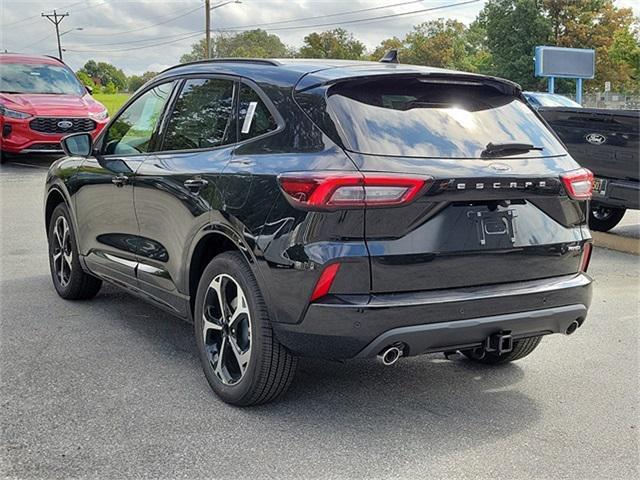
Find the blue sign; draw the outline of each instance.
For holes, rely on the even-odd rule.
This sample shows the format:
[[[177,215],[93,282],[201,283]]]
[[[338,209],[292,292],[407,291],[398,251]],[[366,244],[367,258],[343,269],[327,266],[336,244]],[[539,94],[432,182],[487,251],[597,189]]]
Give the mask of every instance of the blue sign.
[[[594,78],[595,72],[595,50],[591,49],[584,49],[544,46],[538,46],[535,50],[535,75],[542,77],[551,77],[574,78],[590,79]]]
[[[548,93],[554,93],[555,81],[555,77],[576,79],[576,101],[581,104],[582,96],[582,83],[583,79],[592,79],[595,75],[595,50],[591,49],[581,49],[560,47],[544,46],[538,46],[535,50],[535,75],[541,77],[548,77]]]

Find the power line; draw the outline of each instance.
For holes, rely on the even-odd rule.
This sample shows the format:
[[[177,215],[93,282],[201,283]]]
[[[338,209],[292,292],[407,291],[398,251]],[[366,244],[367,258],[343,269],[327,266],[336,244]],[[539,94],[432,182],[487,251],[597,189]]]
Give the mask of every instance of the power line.
[[[378,21],[432,11],[447,9],[479,2],[483,0],[467,0],[461,2],[436,6],[423,9],[400,13],[352,20],[319,24],[298,26],[294,27],[280,27],[266,30],[283,30],[304,29],[347,24],[354,23],[365,23]],[[176,43],[186,39],[195,37],[201,35],[201,32],[195,32],[171,41],[165,41],[158,43],[128,48],[100,50],[80,49],[67,49],[67,51],[74,52],[105,53],[111,53],[148,48]],[[103,46],[108,44],[102,44],[94,46]]]
[[[98,33],[87,33],[82,35],[91,36],[109,36],[120,35],[144,30],[158,26],[166,24],[186,16],[192,13],[201,9],[203,7],[200,5],[195,8],[177,16],[173,16],[167,20],[153,24],[128,30],[118,32]]]
[[[73,52],[103,53],[110,53],[128,51],[133,50],[137,50],[147,48],[175,43],[186,39],[191,38],[202,35],[202,32],[196,32],[175,40],[146,45],[137,47],[125,48],[121,49],[103,50],[71,49],[66,49],[66,51]]]
[[[237,28],[253,28],[258,27],[291,23],[322,18],[326,18],[365,12],[372,11],[417,3],[422,3],[427,0],[413,0],[393,4],[373,7],[331,14],[319,15],[308,17],[286,20],[246,25],[217,29],[220,31],[225,31],[229,30],[232,31]]]
[[[413,15],[426,12],[451,8],[476,3],[484,0],[468,0],[466,1],[450,4],[431,7],[413,11],[368,18],[319,24],[296,26],[290,26],[271,28],[264,29],[270,31],[293,30],[323,27],[359,23],[367,23],[372,22],[405,16]],[[223,31],[241,31],[251,29],[244,27],[230,27]]]
[[[96,46],[98,47],[116,45],[126,45],[138,43],[153,42],[163,39],[168,39],[182,36],[187,35],[195,34],[201,32],[189,31],[183,32],[175,34],[169,35],[165,35],[161,37],[154,37],[143,39],[124,41],[114,42],[95,44],[87,44],[82,46],[88,47],[92,47]]]
[[[36,14],[7,24],[1,25],[2,28],[6,28],[11,26],[16,25],[31,19],[40,18],[41,15]],[[59,10],[68,10],[75,6],[86,3],[86,0],[80,1],[75,3],[60,7]],[[85,8],[91,8],[99,5],[95,5]],[[35,21],[28,24],[34,24],[38,22]],[[27,25],[23,25],[23,27],[25,26]],[[105,3],[107,2],[102,2]]]

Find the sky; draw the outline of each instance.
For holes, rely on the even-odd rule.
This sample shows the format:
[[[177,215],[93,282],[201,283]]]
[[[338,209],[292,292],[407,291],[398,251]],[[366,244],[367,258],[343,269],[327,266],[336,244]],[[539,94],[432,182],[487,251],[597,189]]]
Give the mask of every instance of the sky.
[[[70,13],[60,24],[61,39],[64,59],[74,70],[79,68],[89,59],[113,63],[129,75],[161,70],[177,63],[182,54],[189,51],[191,44],[204,37],[204,0],[0,0],[0,48],[7,51],[34,54],[57,55],[55,28],[41,13]],[[386,38],[405,35],[416,24],[443,17],[456,19],[466,24],[472,22],[484,4],[484,0],[469,1],[463,5],[429,11],[423,10],[464,2],[465,0],[241,0],[241,4],[232,2],[212,10],[212,30],[260,28],[279,35],[285,44],[296,47],[302,46],[304,35],[341,26],[351,32],[371,50]],[[633,0],[619,0],[615,3],[621,7],[633,7],[635,15],[640,15],[640,3]],[[228,0],[211,0],[212,7]],[[354,21],[358,22],[335,25],[336,22]],[[386,15],[390,18],[372,20]]]

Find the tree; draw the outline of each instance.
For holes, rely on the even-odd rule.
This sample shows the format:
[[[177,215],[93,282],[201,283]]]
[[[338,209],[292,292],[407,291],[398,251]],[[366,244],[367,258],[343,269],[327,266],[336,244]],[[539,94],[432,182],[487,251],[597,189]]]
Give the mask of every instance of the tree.
[[[630,76],[633,83],[631,90],[638,91],[640,79],[640,42],[637,35],[628,29],[626,30],[619,30],[614,33],[613,42],[609,51],[612,60],[618,62],[624,62],[629,66],[631,71]]]
[[[234,34],[224,34],[216,36],[212,40],[212,57],[216,58],[229,57],[256,58],[281,58],[291,56],[290,50],[285,46],[277,35],[269,33],[260,29],[256,29]],[[181,63],[199,60],[207,58],[206,51],[205,40],[203,39],[192,45],[192,51],[183,55],[180,59]]]
[[[152,79],[157,75],[157,72],[148,71],[141,75],[133,75],[128,78],[128,92],[134,92],[147,82]]]
[[[533,58],[535,46],[547,44],[552,32],[551,24],[536,0],[488,0],[477,18],[477,28],[483,29],[486,33],[486,48],[491,57],[490,62],[486,67],[489,73],[508,78],[519,83],[526,89],[533,89],[541,86],[542,81],[534,76],[534,67]]]
[[[553,33],[552,40],[555,45],[574,48],[591,48],[596,50],[596,74],[594,79],[586,82],[584,87],[588,90],[594,90],[602,87],[605,81],[610,81],[614,90],[637,90],[638,59],[634,60],[634,46],[637,50],[638,41],[632,30],[635,23],[632,10],[627,8],[617,8],[612,0],[583,0],[571,2],[564,0],[544,0],[544,5]]]
[[[299,55],[304,58],[350,59],[361,59],[363,55],[365,48],[364,44],[354,38],[352,34],[341,28],[336,29],[319,33],[315,32],[308,35],[304,38],[304,43],[299,52]]]
[[[103,87],[102,92],[106,94],[114,94],[118,92],[118,90],[114,82],[110,81]]]
[[[127,78],[123,71],[111,64],[104,62],[96,62],[93,60],[89,60],[85,64],[79,71],[87,75],[97,84],[104,86],[111,82],[112,82],[117,90],[124,90],[127,86]]]
[[[403,40],[397,37],[394,37],[383,40],[380,44],[369,56],[369,60],[374,61],[378,61],[389,51],[394,49],[398,51],[399,57],[399,62],[407,63],[406,59],[402,55],[404,44]]]
[[[76,74],[78,78],[81,82],[84,85],[92,89],[95,89],[95,83],[89,75],[82,71],[78,71]]]
[[[410,63],[444,68],[465,69],[466,64],[465,60],[466,52],[464,35],[465,27],[460,21],[450,19],[446,20],[441,18],[423,23],[414,27],[412,32],[407,35],[404,41],[405,47],[402,52],[404,60]]]

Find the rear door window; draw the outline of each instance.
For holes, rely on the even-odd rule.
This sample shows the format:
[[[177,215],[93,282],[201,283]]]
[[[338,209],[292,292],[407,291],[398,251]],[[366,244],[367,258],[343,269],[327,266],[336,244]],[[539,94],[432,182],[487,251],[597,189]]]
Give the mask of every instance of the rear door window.
[[[269,132],[277,129],[277,122],[269,110],[256,91],[247,85],[241,84],[239,96],[239,135],[241,141],[262,135]]]
[[[233,118],[233,103],[234,81],[224,79],[191,79],[186,81],[176,102],[166,127],[162,149],[163,151],[186,150],[220,147],[237,141]]]
[[[543,156],[564,154],[564,148],[524,102],[514,96],[505,94],[492,87],[473,83],[435,82],[414,78],[396,78],[368,81],[348,82],[335,85],[326,92],[326,114],[320,116],[313,112],[327,135],[338,135],[341,142],[347,149],[364,154],[441,158],[479,158],[489,143],[527,143],[544,149],[520,153],[519,156]]]

